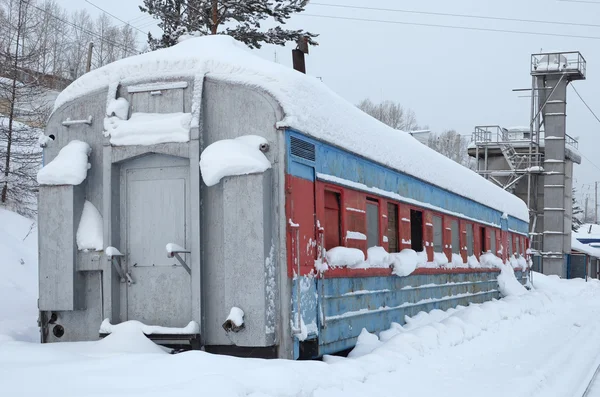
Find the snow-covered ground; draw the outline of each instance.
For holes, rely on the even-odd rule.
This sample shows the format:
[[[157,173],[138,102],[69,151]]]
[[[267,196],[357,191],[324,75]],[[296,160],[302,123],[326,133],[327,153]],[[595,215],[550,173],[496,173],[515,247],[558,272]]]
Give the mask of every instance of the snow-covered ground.
[[[533,274],[534,290],[527,292],[510,281],[510,267],[503,278],[504,289],[514,294],[501,300],[414,316],[402,327],[396,324],[378,336],[364,332],[350,358],[326,357],[324,361],[298,362],[278,360],[239,359],[196,351],[171,355],[144,337],[139,324],[134,322],[111,326],[113,333],[102,341],[43,345],[37,344],[36,314],[36,288],[37,284],[35,230],[26,237],[32,222],[7,211],[0,210],[0,362],[0,388],[2,395],[19,396],[171,396],[335,396],[394,395],[429,396],[581,396],[600,361],[600,281],[566,280]]]
[[[32,342],[40,340],[37,324],[37,298],[38,284],[37,231],[34,222],[15,213],[0,208],[0,340],[13,339]]]

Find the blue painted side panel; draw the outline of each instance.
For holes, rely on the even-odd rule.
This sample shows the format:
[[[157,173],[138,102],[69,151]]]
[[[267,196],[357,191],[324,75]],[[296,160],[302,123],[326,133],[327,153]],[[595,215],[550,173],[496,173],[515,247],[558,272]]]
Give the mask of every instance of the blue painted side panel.
[[[579,237],[576,239],[582,243],[586,244],[595,243],[600,243],[600,238],[591,238]]]
[[[451,274],[430,274],[399,277],[326,278],[301,277],[301,307],[302,319],[309,331],[307,339],[319,338],[319,355],[335,353],[353,347],[361,331],[364,327],[370,332],[379,332],[390,328],[392,321],[404,325],[406,316],[413,316],[422,311],[428,312],[435,309],[444,310],[458,306],[484,302],[499,297],[497,278],[498,273],[455,273]],[[293,318],[297,319],[296,290],[297,278],[294,282],[292,309]],[[525,285],[526,275],[518,270],[514,275]]]
[[[528,230],[528,223],[522,221],[509,216],[508,221],[508,227],[511,231],[515,231],[520,233],[526,236],[528,236],[529,231]]]
[[[501,230],[506,231],[508,231],[508,219],[502,218],[501,221]]]
[[[307,330],[307,339],[313,339],[318,336],[319,322],[318,314],[320,311],[317,292],[317,281],[315,277],[309,276],[301,276],[294,279],[292,283],[292,301],[291,303],[293,328],[299,328],[298,321],[298,299],[297,301],[298,282],[300,282],[300,311],[302,321]],[[294,338],[295,347],[294,350],[294,359],[298,358],[299,351],[298,346],[298,338]]]
[[[444,209],[449,212],[462,215],[466,217],[497,225],[501,224],[502,213],[497,210],[423,181],[414,176],[402,173],[385,167],[356,155],[307,137],[295,131],[286,130],[287,152],[287,172],[292,175],[314,181],[314,174],[308,172],[307,165],[314,167],[315,172],[337,177],[350,181],[381,189],[385,191],[397,194],[410,200],[414,200]],[[305,160],[291,155],[290,148],[290,139],[293,136],[315,145],[315,162]],[[528,223],[509,216],[507,228],[527,234]]]
[[[450,308],[471,303],[479,303],[500,297],[497,281],[497,273],[466,273],[454,274],[414,275],[406,277],[338,278],[325,279],[322,299],[324,326],[320,329],[319,340],[321,354],[327,354],[353,347],[363,327],[370,332],[378,332],[388,329],[393,321],[404,325],[406,316],[413,316],[422,311],[428,312],[435,309],[446,310]],[[517,271],[516,276],[522,283],[526,281],[522,273]]]

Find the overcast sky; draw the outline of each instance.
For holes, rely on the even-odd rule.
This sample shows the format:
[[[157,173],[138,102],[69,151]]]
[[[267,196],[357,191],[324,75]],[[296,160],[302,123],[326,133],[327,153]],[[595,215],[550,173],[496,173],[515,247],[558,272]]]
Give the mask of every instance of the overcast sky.
[[[307,61],[307,73],[322,78],[325,84],[354,104],[367,97],[375,101],[390,99],[414,110],[420,124],[428,125],[435,133],[454,128],[462,134],[470,134],[476,125],[501,125],[506,127],[529,124],[530,99],[518,97],[527,94],[512,92],[512,88],[527,88],[532,85],[529,70],[530,54],[541,51],[580,51],[587,61],[587,80],[574,82],[575,86],[591,108],[600,116],[600,4],[553,0],[506,0],[502,1],[462,0],[319,0],[313,0],[304,14],[333,16],[338,18],[324,18],[299,14],[288,22],[290,28],[301,28],[320,34],[318,47],[311,48]],[[581,165],[575,167],[576,184],[584,195],[595,181],[600,181],[600,124],[570,88],[567,97],[567,134],[579,138],[580,150],[584,157]],[[91,0],[95,4],[144,31],[160,32],[152,23],[152,19],[138,10],[141,0]],[[575,26],[507,21],[321,6],[321,4],[337,4],[442,13],[462,14],[597,25],[593,26]],[[454,29],[445,27],[345,20],[339,17],[381,20],[434,25],[443,25],[586,36],[594,38],[553,37],[549,36]],[[284,47],[266,46],[258,52],[261,56],[287,65],[291,64],[291,45]],[[68,9],[85,8],[94,16],[101,12],[82,0],[58,0]],[[146,40],[140,33],[140,42]]]

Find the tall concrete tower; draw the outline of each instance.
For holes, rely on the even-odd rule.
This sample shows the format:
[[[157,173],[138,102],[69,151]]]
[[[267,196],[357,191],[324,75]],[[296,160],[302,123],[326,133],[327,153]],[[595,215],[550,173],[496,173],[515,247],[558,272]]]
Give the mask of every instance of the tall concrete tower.
[[[572,186],[573,165],[582,162],[578,149],[578,142],[566,133],[566,92],[568,84],[573,81],[585,79],[586,62],[579,52],[532,54],[531,61],[532,88],[526,90],[531,92],[531,116],[529,126],[505,128],[496,125],[476,126],[468,153],[477,159],[477,172],[488,179],[523,199],[527,203],[530,213],[530,238],[534,259],[534,269],[547,273],[567,277],[567,260],[571,250]]]
[[[533,54],[531,58],[531,74],[533,78],[533,91],[537,97],[534,109],[535,113],[532,123],[538,129],[542,124],[545,131],[544,143],[545,153],[543,166],[544,172],[543,242],[541,254],[544,273],[566,276],[566,256],[571,250],[572,194],[572,172],[565,161],[567,135],[566,130],[566,109],[567,87],[572,81],[586,79],[586,61],[579,52],[557,53]]]

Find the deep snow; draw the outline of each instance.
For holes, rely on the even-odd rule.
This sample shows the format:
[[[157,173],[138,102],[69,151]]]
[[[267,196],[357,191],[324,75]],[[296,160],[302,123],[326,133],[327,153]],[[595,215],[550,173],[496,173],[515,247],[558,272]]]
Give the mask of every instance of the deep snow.
[[[0,208],[0,342],[4,339],[13,339],[32,342],[40,340],[37,324],[38,313],[37,308],[38,285],[37,252],[37,228],[34,222],[15,213]]]
[[[171,355],[147,340],[135,324],[125,326],[102,341],[43,345],[11,341],[0,342],[0,385],[7,395],[79,396],[189,396],[204,395],[235,396],[362,396],[367,395],[458,396],[542,396],[547,397],[580,396],[599,362],[600,341],[595,337],[600,330],[600,282],[577,280],[566,281],[534,273],[535,291],[497,301],[444,311],[436,310],[409,318],[404,326],[395,324],[378,336],[363,332],[358,345],[349,358],[327,357],[323,361],[301,362],[282,360],[242,359],[208,354],[200,351]]]
[[[105,321],[101,329],[112,333],[102,341],[37,345],[37,307],[36,231],[29,232],[33,222],[0,208],[0,388],[2,395],[79,397],[96,396],[195,396],[199,395],[240,396],[331,396],[398,395],[424,396],[441,395],[453,397],[484,396],[546,397],[581,396],[600,361],[600,281],[563,280],[533,273],[533,291],[527,291],[513,278],[512,266],[494,262],[492,256],[483,258],[484,265],[501,267],[499,288],[507,298],[444,311],[436,310],[405,318],[406,325],[391,324],[390,329],[375,335],[363,332],[357,345],[348,358],[326,356],[323,361],[297,362],[282,360],[243,359],[213,355],[198,351],[172,355],[143,336],[157,330],[132,321],[114,327]]]

